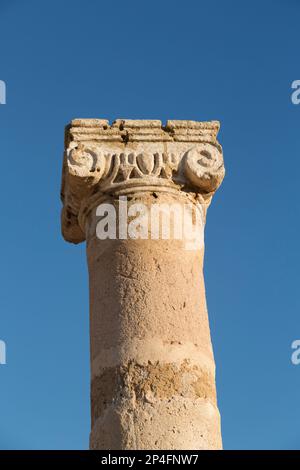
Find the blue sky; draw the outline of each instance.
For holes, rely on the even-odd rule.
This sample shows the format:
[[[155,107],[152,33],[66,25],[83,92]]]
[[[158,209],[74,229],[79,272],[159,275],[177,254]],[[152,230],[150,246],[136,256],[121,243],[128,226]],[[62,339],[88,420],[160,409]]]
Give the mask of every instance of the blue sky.
[[[0,337],[7,345],[7,365],[0,365],[0,449],[79,449],[88,447],[89,409],[88,279],[84,245],[74,246],[63,241],[60,232],[60,187],[64,126],[74,117],[127,118],[221,120],[219,139],[223,146],[227,175],[210,208],[207,221],[205,272],[208,304],[217,369],[217,382],[225,449],[300,449],[299,407],[300,367],[291,363],[291,342],[300,338],[299,266],[300,262],[299,235],[300,107],[291,103],[291,83],[299,78],[299,23],[300,5],[297,0],[208,1],[190,0],[182,2],[152,0],[148,2],[126,1],[103,2],[94,0],[0,1],[0,78],[7,84],[7,105],[0,105],[1,206]]]

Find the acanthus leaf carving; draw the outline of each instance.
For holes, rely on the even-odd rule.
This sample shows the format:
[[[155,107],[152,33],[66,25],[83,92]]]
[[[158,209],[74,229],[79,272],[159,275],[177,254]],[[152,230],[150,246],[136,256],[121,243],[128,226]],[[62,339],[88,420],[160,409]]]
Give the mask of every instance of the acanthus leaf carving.
[[[138,185],[151,183],[159,186],[172,183],[173,174],[178,171],[178,164],[180,159],[174,153],[125,152],[113,153],[101,152],[97,147],[93,147],[80,144],[80,146],[67,150],[67,165],[69,174],[75,181],[76,186],[86,185],[87,189],[95,184],[99,184],[99,189],[104,188],[104,190],[111,192],[115,189],[119,189],[126,188],[127,184],[136,182]]]

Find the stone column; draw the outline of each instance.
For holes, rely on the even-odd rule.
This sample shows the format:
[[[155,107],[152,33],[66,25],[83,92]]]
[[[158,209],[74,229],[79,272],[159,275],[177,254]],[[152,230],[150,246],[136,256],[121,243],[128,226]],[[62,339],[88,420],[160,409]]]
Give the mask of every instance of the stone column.
[[[90,438],[90,448],[98,449],[218,449],[222,447],[219,414],[216,401],[215,368],[209,328],[202,271],[204,251],[203,234],[207,209],[216,190],[224,177],[222,150],[216,139],[219,127],[219,122],[169,121],[163,127],[160,121],[136,120],[117,120],[110,126],[107,120],[93,119],[76,119],[66,129],[66,137],[62,189],[62,230],[65,240],[76,243],[86,240],[90,287],[91,401],[92,428]],[[192,231],[184,230],[189,225]],[[191,232],[198,237],[191,238]]]

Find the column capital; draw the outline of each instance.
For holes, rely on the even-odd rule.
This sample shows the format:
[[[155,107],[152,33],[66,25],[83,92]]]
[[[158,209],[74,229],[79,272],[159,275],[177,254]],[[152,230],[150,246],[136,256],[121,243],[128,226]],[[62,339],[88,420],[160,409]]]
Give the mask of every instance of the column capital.
[[[165,126],[158,120],[116,120],[110,125],[106,119],[75,119],[66,128],[61,198],[63,202],[62,219],[62,230],[64,238],[76,244],[86,239],[82,219],[97,200],[106,196],[131,195],[138,192],[173,192],[183,191],[194,194],[208,205],[212,196],[222,182],[225,173],[223,161],[222,149],[217,140],[217,134],[220,126],[218,121],[203,122],[176,120],[168,120]]]

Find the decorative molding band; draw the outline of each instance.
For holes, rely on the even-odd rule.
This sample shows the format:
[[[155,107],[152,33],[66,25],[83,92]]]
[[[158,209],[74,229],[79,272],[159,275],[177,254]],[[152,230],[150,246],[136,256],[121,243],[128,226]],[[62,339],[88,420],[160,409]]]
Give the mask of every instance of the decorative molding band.
[[[68,145],[70,141],[79,142],[126,142],[200,142],[208,142],[215,143],[220,126],[218,121],[203,122],[175,120],[168,120],[165,126],[158,120],[138,120],[118,119],[110,126],[108,120],[98,119],[74,119],[66,129],[66,140]]]

